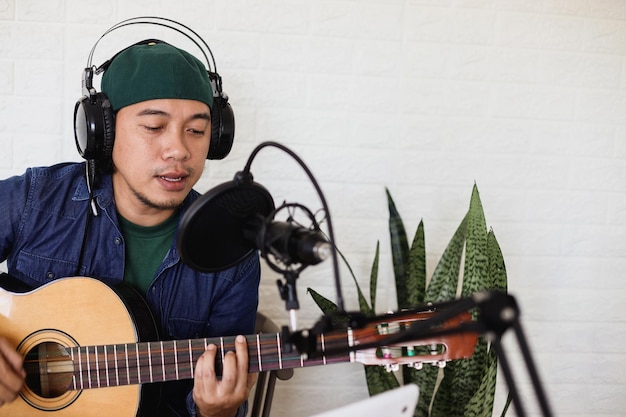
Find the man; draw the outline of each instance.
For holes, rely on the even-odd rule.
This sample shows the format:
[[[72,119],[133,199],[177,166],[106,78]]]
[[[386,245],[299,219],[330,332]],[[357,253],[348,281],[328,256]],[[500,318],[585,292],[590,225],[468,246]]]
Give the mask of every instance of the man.
[[[215,273],[199,273],[182,263],[175,244],[178,221],[198,195],[192,188],[201,176],[210,145],[213,91],[204,65],[189,53],[165,43],[148,43],[129,47],[116,56],[102,77],[102,93],[108,98],[114,112],[114,140],[111,152],[110,171],[100,168],[98,185],[91,195],[85,177],[85,164],[71,163],[28,169],[24,175],[0,181],[0,260],[7,260],[8,274],[27,287],[34,288],[63,277],[81,275],[94,277],[112,286],[123,281],[135,287],[144,295],[158,325],[162,339],[180,339],[248,334],[253,332],[258,301],[259,259],[256,253],[230,269]],[[181,415],[221,417],[245,416],[246,400],[256,377],[247,374],[248,358],[245,338],[238,336],[235,351],[226,353],[222,377],[215,376],[216,347],[211,344],[197,362],[193,381],[165,383],[159,415]],[[25,380],[22,359],[6,340],[0,338],[0,406],[15,399]],[[95,203],[95,215],[90,214],[92,196]]]

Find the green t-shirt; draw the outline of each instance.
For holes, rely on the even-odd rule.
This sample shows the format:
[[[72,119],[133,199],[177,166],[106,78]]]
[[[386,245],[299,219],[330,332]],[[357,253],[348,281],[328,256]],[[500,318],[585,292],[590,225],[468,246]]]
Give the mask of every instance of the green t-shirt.
[[[124,281],[138,289],[142,294],[146,294],[147,290],[172,244],[178,220],[178,211],[162,223],[154,226],[145,227],[137,225],[118,215],[121,230],[125,240],[125,258]]]

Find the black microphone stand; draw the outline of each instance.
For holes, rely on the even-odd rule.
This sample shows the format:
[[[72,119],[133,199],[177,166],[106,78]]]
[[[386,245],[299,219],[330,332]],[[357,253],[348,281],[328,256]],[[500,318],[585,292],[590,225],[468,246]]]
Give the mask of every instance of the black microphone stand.
[[[544,416],[549,417],[553,415],[551,410],[538,373],[531,354],[530,349],[519,319],[519,309],[516,301],[513,296],[498,292],[486,292],[477,294],[472,298],[479,310],[479,316],[478,321],[483,327],[482,333],[488,338],[496,352],[518,417],[526,416],[505,351],[502,345],[502,337],[505,331],[512,327],[534,388],[535,394],[541,410]]]

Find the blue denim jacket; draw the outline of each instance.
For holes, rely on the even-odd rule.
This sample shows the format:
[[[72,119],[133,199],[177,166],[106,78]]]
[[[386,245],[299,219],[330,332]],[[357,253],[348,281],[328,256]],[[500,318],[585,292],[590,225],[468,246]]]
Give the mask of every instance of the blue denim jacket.
[[[84,176],[85,164],[66,163],[49,167],[28,169],[25,174],[0,181],[0,261],[7,260],[8,274],[33,288],[57,279],[76,275],[89,201],[89,194]],[[234,267],[215,273],[200,273],[181,262],[174,240],[146,294],[146,300],[160,327],[160,334],[162,339],[183,339],[253,333],[258,301],[258,287],[260,276],[259,256],[255,253]],[[105,175],[99,188],[94,191],[100,215],[91,219],[79,275],[94,277],[110,285],[118,284],[123,280],[125,251],[124,240],[119,228],[113,196],[111,177]],[[195,415],[190,395],[191,381],[184,381],[171,392],[164,390],[164,399],[179,412]],[[181,216],[199,194],[193,190],[183,203]],[[238,414],[245,415],[245,404]]]

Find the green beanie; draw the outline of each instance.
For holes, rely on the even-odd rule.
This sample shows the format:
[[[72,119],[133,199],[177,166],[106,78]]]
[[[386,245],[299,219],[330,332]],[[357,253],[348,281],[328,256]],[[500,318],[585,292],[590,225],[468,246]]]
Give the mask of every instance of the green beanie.
[[[104,73],[101,83],[101,89],[110,101],[114,112],[126,106],[151,99],[189,99],[204,102],[211,108],[213,104],[213,92],[206,68],[197,58],[187,52],[166,43],[150,43],[131,46],[120,53],[113,59],[109,67]]]

